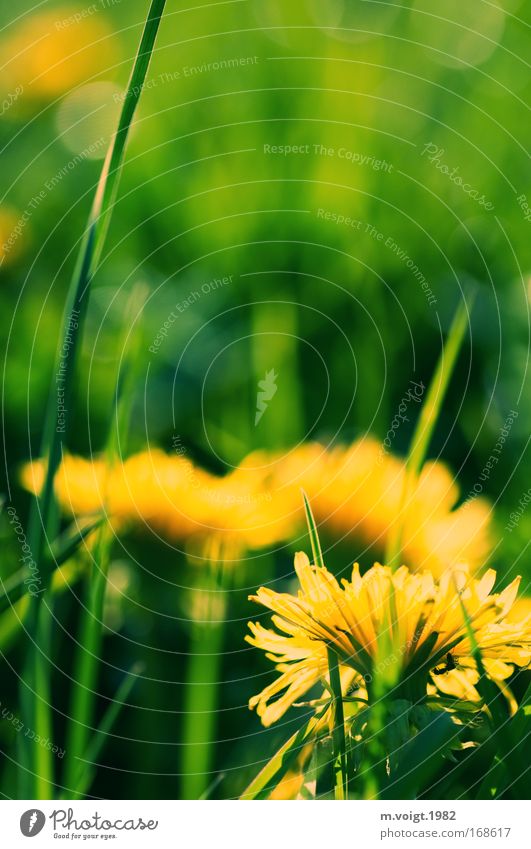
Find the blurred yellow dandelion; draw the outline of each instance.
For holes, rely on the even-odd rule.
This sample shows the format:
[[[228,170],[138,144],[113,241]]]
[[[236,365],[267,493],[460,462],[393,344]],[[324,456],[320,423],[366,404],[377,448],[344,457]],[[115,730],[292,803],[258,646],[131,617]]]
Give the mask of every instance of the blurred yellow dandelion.
[[[3,71],[2,90],[7,93],[22,89],[22,93],[17,102],[17,109],[32,100],[51,100],[70,90],[100,70],[102,55],[106,56],[108,65],[113,63],[112,56],[116,49],[110,38],[110,30],[101,14],[82,15],[74,7],[64,6],[27,17],[19,23],[13,32],[2,39],[1,52],[10,58]]]
[[[244,551],[263,547],[289,537],[294,525],[288,521],[289,511],[276,511],[270,494],[265,490],[263,476],[243,464],[224,477],[216,476],[197,467],[188,459],[178,456],[169,457],[161,451],[153,450],[135,455],[107,470],[104,461],[98,458],[90,461],[77,457],[65,457],[56,477],[55,492],[64,512],[71,515],[86,515],[104,510],[115,526],[123,527],[127,525],[144,526],[172,541],[187,544],[189,552],[213,561],[229,561],[241,557]],[[23,484],[32,492],[40,492],[43,484],[45,465],[40,461],[26,465],[22,473]]]
[[[26,225],[21,216],[13,209],[9,207],[3,206],[0,209],[0,265],[10,263],[19,256],[23,248],[27,241],[27,237],[20,238],[21,233]]]
[[[300,503],[300,486],[308,493],[316,521],[337,538],[356,539],[384,554],[388,540],[399,517],[405,467],[404,461],[382,450],[381,443],[367,436],[348,447],[339,447],[329,450],[317,445],[304,446],[296,451],[294,457],[278,458],[271,487],[273,492],[285,489],[293,482],[294,511],[300,511],[301,524],[303,519]],[[427,569],[439,575],[450,565],[464,560],[473,570],[484,564],[490,549],[489,527],[490,511],[488,503],[479,498],[455,509],[460,489],[448,469],[440,462],[426,463],[407,507],[404,523],[402,552],[404,560],[416,564],[416,569]]]

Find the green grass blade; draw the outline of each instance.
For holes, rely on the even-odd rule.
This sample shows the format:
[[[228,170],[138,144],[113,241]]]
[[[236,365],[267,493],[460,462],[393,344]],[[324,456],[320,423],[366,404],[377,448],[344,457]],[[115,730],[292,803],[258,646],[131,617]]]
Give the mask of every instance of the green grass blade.
[[[53,594],[51,590],[47,590],[44,601],[39,607],[37,623],[36,649],[34,653],[34,672],[35,690],[33,694],[35,728],[36,734],[42,739],[53,739],[51,702],[52,696],[49,669],[49,659],[51,655],[51,630],[48,624],[52,618],[50,606]],[[53,761],[51,755],[51,751],[42,746],[36,745],[34,763],[35,771],[35,798],[41,800],[52,799],[55,794]]]
[[[73,557],[78,551],[86,540],[102,525],[103,517],[100,517],[80,527],[77,522],[73,523],[61,537],[59,537],[52,547],[51,553],[55,567],[58,568]]]
[[[499,751],[499,755],[510,781],[501,786],[497,795],[504,798],[525,799],[529,785],[529,760],[526,749],[531,739],[531,684],[530,684],[521,702],[515,715],[510,719],[504,738],[505,747]]]
[[[121,461],[127,450],[129,439],[130,423],[135,391],[139,381],[145,347],[145,334],[142,319],[143,311],[149,295],[149,288],[144,283],[136,283],[132,290],[125,308],[124,321],[125,330],[121,350],[125,350],[128,343],[129,347],[123,368],[123,375],[117,374],[116,378],[115,401],[115,426],[110,428],[105,451],[108,465],[112,465],[117,461]]]
[[[12,646],[20,634],[23,625],[27,619],[30,603],[30,596],[26,593],[0,615],[0,649],[4,655]]]
[[[485,767],[483,773],[484,777],[475,795],[475,799],[493,799],[498,796],[499,788],[507,784],[507,769],[504,763],[495,757],[489,765]],[[526,796],[519,796],[520,800]]]
[[[241,799],[264,799],[276,787],[296,758],[302,746],[315,736],[320,715],[313,718],[301,729],[292,736],[268,763],[242,795]],[[340,798],[346,798],[347,786],[347,772],[343,706],[338,660],[334,650],[329,650],[328,657],[330,676],[330,687],[333,699],[332,712],[332,728],[334,759],[339,759],[341,776],[339,794]],[[324,568],[324,561],[316,524],[307,495],[303,490],[304,508],[308,526],[313,560],[316,565]]]
[[[182,781],[181,798],[195,800],[203,796],[212,780],[212,771],[220,685],[226,618],[226,605],[225,594],[229,587],[230,573],[221,567],[219,584],[213,574],[205,587],[199,584],[191,590],[192,594],[201,596],[207,594],[204,619],[192,623],[192,629],[184,695],[183,744],[181,765]]]
[[[78,761],[77,774],[75,782],[76,788],[74,798],[78,799],[83,797],[89,790],[96,771],[94,766],[103,749],[112,730],[137,681],[142,669],[141,664],[136,664],[130,671],[119,687],[109,706],[104,714],[99,726],[88,745],[83,759]],[[65,798],[72,798],[68,792]]]
[[[28,569],[23,567],[1,581],[0,598],[2,600],[12,594],[14,590],[20,589],[24,584],[28,577]]]
[[[485,669],[480,648],[477,642],[475,634],[471,620],[462,598],[462,594],[459,589],[454,574],[453,579],[468,637],[472,650],[472,655],[477,667],[478,672],[480,677],[476,687],[481,696],[484,700],[486,705],[489,709],[494,723],[498,730],[502,732],[508,718],[508,713],[504,706],[505,698],[500,690],[496,685],[489,677]]]
[[[65,407],[69,410],[71,395],[90,287],[101,255],[114,206],[128,136],[142,90],[166,0],[152,0],[145,26],[127,89],[117,129],[110,146],[102,169],[74,273],[67,296],[62,341],[69,334],[68,356],[64,359],[62,353],[58,353],[53,377],[41,455],[49,457],[44,485],[38,504],[31,510],[30,523],[32,538],[32,552],[40,558],[44,533],[48,531],[54,498],[53,493],[53,483],[61,458],[68,431],[68,417],[63,428],[59,428],[57,405],[57,391],[55,377],[63,363],[62,375],[65,388]],[[78,316],[75,329],[71,327],[72,314]]]
[[[93,719],[95,695],[102,641],[102,627],[107,580],[114,534],[113,527],[106,523],[100,529],[94,553],[93,566],[89,574],[84,608],[82,612],[75,663],[76,679],[73,683],[69,724],[67,732],[67,759],[65,763],[65,783],[77,799],[79,794],[76,784],[77,766],[87,748]],[[116,377],[115,400],[115,416],[107,434],[105,457],[109,482],[112,469],[120,459],[120,455],[127,452],[130,420],[133,402],[134,390],[143,348],[143,332],[141,323],[132,338],[132,344],[125,367],[125,378],[120,382],[120,374]],[[147,294],[145,287],[141,285],[133,289],[125,311],[125,332],[120,348],[124,348],[133,322],[142,310]],[[107,493],[103,492],[103,502],[107,497]]]
[[[421,410],[411,443],[406,465],[398,518],[391,532],[386,552],[385,563],[395,569],[400,565],[405,517],[408,504],[424,463],[433,433],[469,322],[470,313],[476,293],[471,292],[460,305],[456,313]]]
[[[73,523],[67,531],[53,544],[52,551],[53,563],[56,569],[62,566],[71,559],[81,546],[96,529],[101,525],[102,519],[100,518],[80,527],[77,522]],[[1,582],[0,595],[0,600],[12,596],[13,591],[23,588],[25,584],[31,584],[31,579],[28,573],[28,569],[23,567]]]
[[[26,593],[15,602],[11,603],[9,607],[0,614],[0,650],[4,653],[8,651],[16,640],[20,633],[23,625],[27,625],[27,620],[30,604],[30,594]],[[52,577],[51,587],[54,594],[59,595],[80,578],[83,570],[76,561],[71,561],[55,571]]]
[[[491,768],[480,788],[480,794],[486,794],[491,784],[497,784],[501,781],[504,774],[511,776],[518,785],[517,776],[504,769],[504,763],[510,755],[514,753],[516,763],[521,767],[521,754],[522,738],[518,736],[516,741],[513,736],[513,732],[517,715],[511,719],[509,707],[506,697],[493,680],[489,677],[484,665],[480,647],[479,647],[471,620],[454,577],[454,582],[474,659],[479,675],[479,680],[475,686],[491,715],[492,733],[489,740],[498,756],[497,764]]]
[[[317,727],[322,715],[313,717],[300,729],[291,736],[268,762],[242,794],[239,799],[246,800],[265,800],[271,792],[279,783],[296,760],[303,746],[315,739],[317,734]]]
[[[64,591],[81,576],[82,570],[78,561],[70,561],[53,572],[45,602],[39,606],[36,622],[32,619],[32,632],[35,641],[28,656],[20,689],[20,711],[23,718],[31,717],[36,734],[48,736],[51,730],[51,697],[48,672],[49,667],[48,650],[50,635],[51,605],[56,596]],[[32,798],[50,798],[55,794],[51,764],[45,753],[33,751],[37,747],[24,734],[17,737],[18,765],[18,778],[21,795],[26,787]],[[30,630],[29,623],[32,611],[32,596],[27,593],[0,615],[0,648],[3,653],[9,650],[23,631],[27,634]]]
[[[315,564],[321,567],[324,567],[324,561],[320,541],[316,524],[308,497],[304,491],[302,491],[305,512],[310,538],[313,560]]]
[[[339,765],[339,779],[336,785],[336,798],[346,799],[348,792],[348,776],[342,689],[337,655],[332,649],[328,648],[328,663],[330,679],[330,687],[332,695],[331,718],[331,731],[333,743],[334,759]],[[309,500],[305,492],[303,492],[304,507],[310,538],[313,560],[316,565],[324,568],[324,560],[317,528]]]
[[[405,744],[400,749],[400,765],[396,771],[390,775],[387,784],[380,793],[379,799],[399,799],[404,800],[417,798],[420,792],[428,786],[443,765],[443,757],[458,733],[458,728],[452,721],[450,715],[444,712],[439,712],[434,715],[433,719]]]
[[[152,0],[127,89],[117,129],[106,156],[92,206],[73,277],[67,294],[62,336],[62,342],[68,341],[66,357],[58,350],[46,416],[41,456],[47,456],[47,467],[43,489],[39,497],[33,500],[28,525],[28,538],[44,587],[51,573],[50,560],[42,558],[45,547],[56,535],[58,524],[58,512],[54,494],[54,479],[61,460],[69,429],[68,413],[62,420],[58,408],[55,374],[61,372],[64,391],[63,404],[67,411],[72,409],[73,386],[92,279],[100,258],[113,209],[128,136],[134,115],[142,90],[166,0]],[[48,616],[39,613],[40,601],[44,596],[31,597],[28,615],[28,631],[35,636],[37,623],[47,644],[52,624],[51,595],[45,606]],[[36,693],[35,664],[44,663],[43,654],[30,645],[29,656],[20,687]],[[35,795],[27,782],[31,769],[20,769],[20,793],[23,798],[31,798]],[[41,709],[38,714],[26,717],[27,724],[37,729],[37,719],[43,719]],[[31,705],[29,700],[21,692],[21,704]],[[47,774],[51,768],[51,752],[42,757],[48,757]],[[28,767],[29,763],[27,757],[22,765]],[[51,723],[42,721],[43,727]]]
[[[108,528],[103,528],[94,551],[94,561],[87,589],[87,596],[81,618],[76,655],[74,666],[75,673],[66,742],[66,753],[64,782],[73,798],[77,798],[75,783],[78,763],[87,748],[95,699],[94,687],[101,649],[102,617],[111,543]]]
[[[315,798],[322,800],[332,800],[335,798],[336,778],[334,749],[332,737],[328,736],[315,742],[313,749],[312,758],[310,769],[305,777],[308,782],[315,781]]]
[[[328,663],[331,689],[332,693],[331,718],[330,722],[335,762],[339,764],[339,777],[335,789],[336,798],[344,800],[348,798],[348,776],[343,701],[343,696],[337,655],[332,649],[328,648]]]

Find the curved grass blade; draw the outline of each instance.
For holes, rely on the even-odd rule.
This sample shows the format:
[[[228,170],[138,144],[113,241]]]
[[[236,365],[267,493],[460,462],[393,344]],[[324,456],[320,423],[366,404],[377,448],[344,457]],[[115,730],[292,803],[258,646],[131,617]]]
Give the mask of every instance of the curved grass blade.
[[[61,537],[56,541],[52,547],[51,553],[55,567],[58,568],[73,557],[82,545],[94,531],[101,527],[104,517],[101,516],[80,527],[77,522],[73,523]]]
[[[120,713],[131,693],[143,668],[142,664],[135,664],[119,687],[90,742],[82,758],[77,763],[76,787],[73,795],[68,792],[64,798],[80,799],[87,793],[94,778],[96,770],[94,765],[103,749]]]
[[[88,746],[89,730],[92,726],[95,700],[95,694],[102,640],[102,627],[105,597],[114,533],[112,526],[108,522],[101,526],[95,548],[92,567],[89,572],[86,590],[86,599],[82,613],[74,667],[77,672],[72,691],[70,717],[67,733],[67,759],[65,763],[65,784],[76,791],[77,764]],[[113,468],[119,460],[119,452],[127,452],[130,421],[144,335],[141,324],[132,338],[132,346],[124,367],[125,375],[123,380],[117,375],[115,393],[115,416],[107,435],[105,454],[107,477],[105,488],[109,487]],[[122,344],[123,349],[133,323],[142,311],[147,295],[147,288],[139,283],[131,293],[125,312],[125,329]],[[107,500],[107,491],[103,492],[104,508]]]
[[[33,499],[28,526],[28,537],[44,586],[50,574],[49,561],[44,562],[43,553],[48,540],[55,538],[58,525],[58,512],[54,494],[54,479],[61,460],[70,425],[68,414],[63,419],[59,412],[57,403],[55,375],[60,372],[64,389],[63,405],[66,410],[72,409],[73,385],[92,279],[97,269],[114,206],[127,140],[135,112],[142,90],[166,0],[152,0],[128,85],[117,129],[104,162],[70,287],[67,295],[62,336],[63,345],[68,334],[68,356],[64,359],[59,346],[46,415],[41,455],[48,459],[43,490],[38,498]],[[40,649],[32,642],[26,667],[21,683],[21,704],[26,707],[26,722],[43,736],[50,722],[44,715],[50,704],[48,661]],[[21,753],[23,760],[19,774],[21,779],[20,792],[21,798],[37,798],[39,793],[48,793],[53,770],[51,752],[41,758],[42,784],[36,778],[36,789],[27,783],[32,771],[38,776],[37,769],[31,769],[32,752],[26,745]],[[52,618],[52,599],[45,595],[31,598],[27,629],[35,638],[37,623],[45,645],[48,641]],[[36,693],[36,678],[45,691],[39,699],[32,700],[28,693]],[[42,710],[37,710],[38,705],[48,705]]]
[[[47,413],[41,456],[48,456],[48,464],[42,493],[31,511],[33,542],[32,549],[39,558],[54,503],[53,483],[62,455],[68,432],[69,418],[59,420],[56,401],[57,395],[55,375],[61,370],[65,393],[64,406],[68,409],[77,362],[78,352],[83,330],[83,321],[87,308],[91,283],[98,266],[114,206],[128,137],[135,112],[142,90],[166,0],[152,0],[143,33],[126,92],[117,130],[110,145],[102,169],[66,302],[62,339],[69,335],[68,355],[64,360],[62,353],[58,353],[55,367]],[[77,327],[73,327],[71,319],[75,314]]]
[[[336,785],[336,798],[346,799],[348,792],[348,776],[343,704],[343,697],[340,678],[338,657],[333,649],[328,648],[328,664],[332,699],[330,729],[333,743],[334,759],[339,765],[339,778]],[[324,568],[324,560],[317,528],[309,500],[305,492],[303,491],[304,508],[308,526],[314,563],[320,567]]]
[[[330,728],[333,743],[334,759],[339,765],[339,775],[336,784],[336,798],[344,800],[348,798],[348,778],[346,745],[343,704],[343,698],[337,653],[329,647],[327,651],[330,685],[332,693]]]
[[[407,508],[415,485],[423,466],[434,430],[469,322],[469,318],[475,296],[475,290],[471,290],[457,310],[431,382],[416,425],[407,458],[398,518],[391,532],[386,552],[385,563],[393,569],[400,565],[404,526]]]
[[[306,493],[302,490],[304,504],[305,514],[307,522],[312,552],[313,560],[316,565],[324,568],[324,561],[319,537],[317,528],[311,507]]]
[[[245,800],[265,800],[271,792],[278,784],[296,760],[303,746],[316,738],[318,726],[322,713],[311,718],[302,728],[295,732],[268,762],[239,798]]]
[[[0,614],[0,651],[4,653],[10,649],[19,635],[23,626],[27,624],[27,619],[29,611],[31,597],[29,593],[25,593]],[[80,578],[83,572],[83,568],[77,561],[73,560],[59,568],[53,573],[51,583],[51,590],[54,596],[60,595]]]
[[[70,560],[89,536],[102,524],[102,518],[97,519],[81,527],[76,521],[56,542],[52,548],[51,553],[56,570]],[[1,582],[0,593],[0,601],[9,597],[9,604],[13,603],[10,598],[14,590],[18,590],[26,584],[31,584],[31,579],[28,573],[28,569],[23,567]],[[55,571],[52,577],[52,584],[55,580]],[[28,603],[31,592],[28,591]]]
[[[466,628],[468,638],[470,643],[472,656],[476,664],[479,677],[476,688],[490,711],[497,735],[503,735],[503,730],[507,723],[508,717],[508,712],[504,704],[505,698],[500,690],[487,674],[483,661],[481,651],[477,642],[472,623],[454,575],[453,580]]]

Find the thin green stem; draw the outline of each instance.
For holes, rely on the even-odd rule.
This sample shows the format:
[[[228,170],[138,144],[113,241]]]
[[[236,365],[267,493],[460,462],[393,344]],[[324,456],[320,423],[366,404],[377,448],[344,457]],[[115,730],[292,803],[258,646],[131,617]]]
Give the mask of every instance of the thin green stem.
[[[324,560],[316,523],[313,514],[309,500],[305,492],[302,492],[305,512],[310,539],[313,560],[315,565],[324,568]]]
[[[85,751],[84,758],[78,762],[75,783],[76,790],[74,798],[80,798],[87,793],[94,778],[96,761],[105,745],[107,739],[111,732],[122,709],[134,686],[141,671],[141,665],[136,665],[124,679],[118,689],[102,719],[101,723],[89,742]],[[65,798],[70,798],[68,793]]]
[[[203,618],[193,623],[184,700],[182,775],[182,799],[201,799],[212,781],[211,774],[213,763],[217,711],[218,707],[225,624],[227,577],[222,568],[220,581],[208,579],[205,587],[198,586],[191,591],[195,597],[192,601],[192,607],[197,606]]]
[[[73,276],[67,295],[61,342],[57,355],[47,411],[41,455],[48,457],[44,486],[40,497],[33,502],[30,514],[29,535],[34,558],[40,563],[45,536],[50,541],[49,530],[55,503],[53,487],[54,479],[61,460],[69,428],[69,415],[76,367],[91,284],[101,256],[114,206],[129,132],[142,90],[166,0],[152,0],[148,15],[126,93],[117,129],[105,158]],[[56,377],[60,373],[65,392],[63,405],[68,413],[64,415],[58,410]],[[66,344],[67,356],[62,352]]]
[[[65,765],[65,782],[77,799],[81,795],[76,783],[80,761],[85,757],[93,723],[96,687],[100,660],[105,596],[114,535],[113,527],[108,524],[101,527],[95,548],[92,568],[88,579],[86,600],[82,614],[75,665],[76,677],[73,688],[69,727],[67,733],[67,759]],[[132,337],[132,345],[125,368],[125,378],[122,382],[117,374],[115,396],[115,419],[108,432],[105,452],[107,477],[103,499],[105,509],[108,501],[112,471],[119,460],[120,452],[127,452],[130,419],[143,339],[141,323]],[[132,324],[141,313],[147,293],[143,285],[133,288],[125,312],[125,330],[122,344],[124,348]]]
[[[34,654],[35,708],[35,737],[44,740],[53,740],[51,705],[51,691],[49,669],[49,659],[51,655],[50,624],[53,618],[51,604],[52,593],[51,589],[46,592],[46,598],[39,608],[37,627],[37,646]],[[51,798],[54,794],[53,773],[53,764],[51,754],[51,749],[34,743],[35,753],[35,799],[44,800]]]
[[[344,800],[348,798],[348,777],[346,743],[343,704],[343,698],[339,668],[338,656],[333,649],[327,648],[330,686],[332,692],[331,719],[330,723],[333,742],[334,759],[335,763],[339,763],[339,774],[335,789],[335,798]]]
[[[112,531],[106,528],[101,531],[94,553],[94,561],[87,589],[87,598],[81,620],[75,667],[76,679],[73,685],[73,693],[65,748],[66,752],[64,783],[74,799],[80,797],[76,785],[76,779],[79,774],[79,762],[84,756],[92,730],[91,725],[96,694],[95,687],[102,641],[102,621],[105,595],[112,542]]]
[[[59,526],[58,511],[54,493],[55,476],[63,455],[69,430],[76,370],[91,284],[100,259],[114,206],[128,135],[142,90],[166,0],[152,0],[126,93],[117,129],[109,148],[101,173],[74,272],[67,295],[61,340],[62,344],[58,348],[44,427],[41,455],[48,457],[44,484],[41,495],[32,501],[28,526],[28,540],[42,584],[46,587],[53,568],[53,558],[43,556],[55,537]],[[50,669],[44,670],[45,659],[43,655],[36,661],[35,637],[37,628],[50,631],[53,615],[51,607],[39,625],[39,608],[41,604],[40,596],[30,598],[27,627],[32,640],[28,648],[28,657],[21,681],[21,690],[26,688],[34,695],[29,700],[21,691],[21,703],[28,712],[25,716],[28,727],[35,727],[38,721],[41,726],[51,726],[51,715],[46,721],[41,714],[51,710],[49,703],[37,702],[45,674],[49,685]],[[29,753],[26,745],[20,772],[20,794],[22,798],[33,798],[32,789],[39,790],[39,778],[35,778],[35,788],[31,787],[31,763],[36,776],[41,769],[47,777],[52,769],[51,753],[41,747],[43,752]],[[41,634],[46,645],[51,643],[49,634]],[[58,375],[61,393],[60,404],[58,397]],[[39,681],[35,676],[39,666]]]
[[[495,737],[499,736],[500,732],[503,733],[507,719],[507,711],[501,707],[505,699],[497,685],[490,679],[484,665],[481,650],[477,641],[472,621],[463,600],[462,591],[459,587],[454,573],[452,577],[466,629],[472,656],[476,664],[479,677],[476,687],[489,709],[496,728]]]
[[[394,570],[399,567],[402,554],[404,531],[409,505],[423,467],[434,430],[469,322],[470,312],[474,298],[473,292],[461,304],[456,313],[432,379],[415,428],[406,462],[398,515],[390,534],[384,561]],[[374,703],[370,713],[365,764],[362,771],[365,785],[365,798],[377,798],[380,792],[377,766],[384,757],[381,739],[385,724],[385,708],[387,694],[395,689],[400,673],[400,661],[389,664],[388,659],[393,657],[395,636],[398,631],[398,620],[394,584],[391,583],[389,595],[389,620],[385,619],[378,637],[378,656],[387,662],[382,664],[384,671],[376,675],[373,683]]]
[[[342,691],[338,657],[336,653],[331,647],[327,648],[330,683],[330,688],[332,695],[330,728],[333,741],[334,759],[335,763],[339,763],[339,778],[335,786],[335,795],[337,799],[348,799],[348,771]],[[324,560],[316,523],[307,494],[303,492],[304,506],[314,563],[321,568],[324,568]]]

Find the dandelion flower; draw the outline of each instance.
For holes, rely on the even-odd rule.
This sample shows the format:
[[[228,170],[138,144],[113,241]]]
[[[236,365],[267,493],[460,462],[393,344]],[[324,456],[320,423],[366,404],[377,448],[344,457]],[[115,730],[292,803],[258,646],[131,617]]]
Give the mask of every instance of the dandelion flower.
[[[54,99],[88,79],[100,68],[102,51],[111,56],[114,49],[110,42],[110,30],[101,15],[81,16],[75,7],[65,6],[34,15],[22,21],[15,27],[13,33],[2,39],[2,52],[10,58],[3,71],[2,89],[6,94],[22,88],[22,95],[16,105],[23,108],[26,101]]]
[[[351,671],[353,682],[366,687],[371,698],[374,682],[382,672],[393,670],[395,696],[413,684],[426,694],[428,685],[447,673],[439,674],[450,656],[455,666],[473,666],[472,652],[462,607],[466,609],[487,668],[500,667],[509,675],[513,665],[527,667],[531,657],[531,632],[528,621],[512,622],[507,619],[515,600],[519,583],[518,577],[500,594],[491,594],[497,574],[491,569],[480,579],[472,578],[465,568],[447,570],[438,581],[429,572],[413,573],[404,565],[393,573],[389,567],[376,564],[361,577],[358,564],[354,566],[351,579],[339,582],[326,568],[312,565],[304,553],[297,553],[294,566],[301,586],[297,596],[262,588],[250,599],[273,611],[274,631],[257,623],[250,623],[251,634],[245,638],[251,645],[264,650],[281,676],[249,701],[266,726],[279,719],[289,707],[320,681],[326,683],[328,647],[337,653],[342,669]],[[386,651],[382,653],[382,634],[386,637]]]
[[[246,552],[291,540],[305,525],[300,495],[301,487],[308,493],[318,524],[336,536],[375,548],[383,553],[399,513],[405,464],[391,455],[382,455],[379,443],[367,437],[347,447],[327,448],[317,443],[306,443],[280,455],[255,451],[223,477],[199,468],[187,458],[153,450],[132,456],[110,471],[105,508],[115,520],[152,529],[170,541],[184,542],[190,552],[209,559],[234,560]],[[466,561],[474,571],[482,565],[489,551],[489,506],[480,499],[454,510],[460,492],[448,470],[441,463],[427,463],[408,506],[403,537],[404,558],[440,575],[449,563]],[[102,509],[104,461],[99,459],[66,458],[59,472],[56,484],[57,497],[65,512],[77,515]],[[43,475],[42,463],[36,462],[34,474],[26,467],[23,477],[30,489],[41,490],[34,482]]]
[[[257,549],[288,538],[293,533],[293,521],[289,519],[289,511],[272,503],[272,497],[265,487],[263,477],[254,467],[243,464],[224,477],[208,473],[183,456],[169,456],[158,449],[137,454],[108,469],[103,458],[90,460],[69,456],[62,462],[55,481],[55,493],[64,513],[79,516],[105,511],[114,525],[122,528],[128,526],[144,527],[172,541],[186,544],[189,553],[213,561],[229,562],[240,558],[245,551]],[[46,466],[41,460],[25,466],[22,472],[22,482],[31,492],[41,492]]]
[[[405,470],[405,461],[384,452],[376,440],[366,436],[347,447],[340,446],[327,450],[322,446],[306,445],[297,450],[294,457],[278,458],[273,475],[272,492],[286,488],[293,481],[293,497],[300,499],[300,486],[308,493],[317,523],[337,538],[359,541],[384,553],[390,536],[399,517]],[[409,502],[403,524],[403,556],[408,562],[418,564],[417,568],[441,574],[451,562],[467,562],[473,571],[483,564],[490,549],[489,527],[490,509],[486,501],[479,498],[455,509],[459,496],[459,489],[453,476],[441,462],[426,463]]]
[[[4,206],[0,208],[0,266],[3,264],[7,265],[15,260],[19,255],[27,242],[27,236],[21,237],[21,233],[24,226],[21,221],[21,215],[11,208]]]

